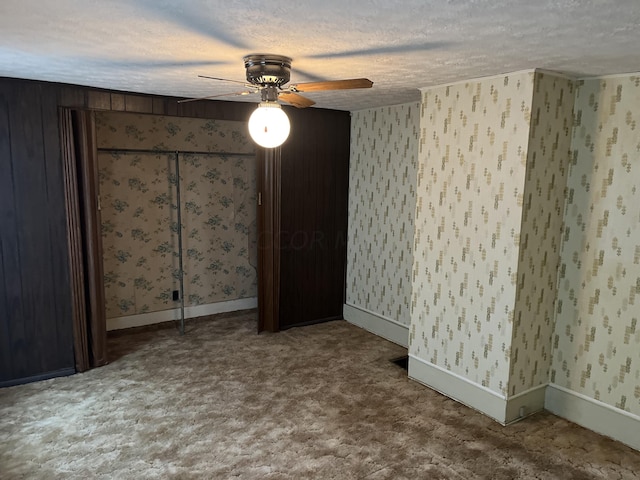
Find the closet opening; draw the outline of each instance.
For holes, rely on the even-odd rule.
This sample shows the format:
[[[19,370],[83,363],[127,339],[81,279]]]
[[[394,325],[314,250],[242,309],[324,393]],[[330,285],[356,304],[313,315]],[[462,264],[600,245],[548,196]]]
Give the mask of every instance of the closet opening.
[[[190,318],[257,307],[256,186],[256,151],[243,122],[106,111],[61,109],[60,121],[66,172],[67,210],[70,226],[69,238],[74,285],[74,334],[76,338],[76,354],[97,350],[90,344],[106,345],[106,332],[173,321],[181,335],[185,333]],[[85,359],[77,367],[78,372],[107,362],[105,349],[101,363]]]

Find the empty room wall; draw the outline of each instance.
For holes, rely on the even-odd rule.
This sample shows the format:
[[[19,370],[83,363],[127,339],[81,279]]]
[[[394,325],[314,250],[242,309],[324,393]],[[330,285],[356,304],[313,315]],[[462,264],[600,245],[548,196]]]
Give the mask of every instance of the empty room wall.
[[[410,330],[410,375],[428,368],[429,375],[416,378],[505,422],[518,417],[519,407],[539,406],[640,449],[640,331],[636,306],[640,295],[640,219],[637,165],[640,154],[640,74],[628,74],[577,81],[551,72],[534,70],[423,89],[413,251],[414,262]],[[385,129],[375,128],[368,112],[353,125],[352,135],[366,136],[370,145],[383,138]],[[352,178],[350,194],[353,198],[358,179],[383,170],[374,162],[369,167],[356,163],[360,175]],[[361,288],[360,298],[366,298],[371,286],[362,287],[359,278],[351,277],[346,289]],[[350,237],[350,253],[361,244],[377,244]]]
[[[529,394],[538,397],[525,403],[540,405],[544,403],[544,388],[548,382],[551,357],[557,286],[557,274],[559,261],[567,177],[569,166],[572,132],[574,96],[574,80],[553,74],[537,71],[535,75],[523,202],[517,284],[511,346],[511,359],[508,398]]]
[[[352,112],[351,131],[349,214],[345,318],[373,332],[406,346],[410,321],[411,271],[413,262],[414,216],[416,196],[415,185],[418,157],[419,103],[407,104]]]
[[[640,449],[640,304],[640,74],[629,74],[581,80],[577,82],[571,164],[569,172],[564,234],[558,285],[558,300],[553,348],[553,360],[547,397],[547,408],[576,422],[611,436]]]
[[[414,263],[409,375],[504,422],[504,405],[508,391],[520,237],[534,78],[533,70],[423,90],[419,166],[417,184],[416,231]]]

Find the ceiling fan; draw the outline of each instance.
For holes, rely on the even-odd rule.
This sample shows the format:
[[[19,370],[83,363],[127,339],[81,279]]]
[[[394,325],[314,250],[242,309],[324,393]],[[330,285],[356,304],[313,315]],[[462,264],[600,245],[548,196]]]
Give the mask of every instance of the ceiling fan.
[[[180,103],[226,96],[249,95],[255,93],[260,93],[261,101],[258,108],[252,115],[249,121],[249,131],[255,142],[266,148],[271,148],[281,145],[288,137],[290,126],[287,115],[282,110],[278,101],[282,101],[299,108],[314,106],[315,102],[299,93],[366,88],[372,88],[373,82],[365,78],[300,83],[289,85],[292,59],[286,56],[271,54],[250,54],[243,58],[246,71],[246,82],[239,81],[201,75],[198,77],[216,80],[242,84],[247,90],[227,94],[215,95],[193,99],[178,100]]]
[[[248,90],[226,94],[209,96],[192,99],[178,100],[182,103],[225,96],[240,95],[247,95],[260,92],[263,102],[283,101],[299,108],[305,108],[314,105],[315,101],[298,94],[300,93],[334,90],[372,88],[373,82],[365,78],[299,83],[285,86],[290,80],[291,65],[292,59],[283,55],[267,54],[250,54],[243,58],[246,71],[246,82],[202,75],[198,77],[215,80],[242,84]]]

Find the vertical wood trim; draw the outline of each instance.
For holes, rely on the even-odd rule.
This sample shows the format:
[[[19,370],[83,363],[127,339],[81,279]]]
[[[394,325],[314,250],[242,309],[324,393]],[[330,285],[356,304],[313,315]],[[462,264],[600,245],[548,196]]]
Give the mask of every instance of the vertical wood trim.
[[[88,291],[88,318],[89,357],[92,368],[107,364],[106,337],[106,318],[104,292],[104,283],[102,257],[102,243],[100,214],[98,208],[98,182],[97,143],[95,127],[95,113],[91,111],[75,111],[72,116],[75,121],[76,148],[79,153],[80,179],[82,186],[81,200],[83,207],[85,260],[86,275]]]
[[[272,171],[271,175],[272,183],[272,193],[271,197],[272,203],[271,209],[272,219],[272,229],[273,235],[272,248],[273,290],[273,320],[274,324],[272,332],[280,330],[280,302],[281,258],[281,242],[280,244],[281,221],[281,147],[270,150],[272,161]]]
[[[87,318],[85,300],[85,281],[83,267],[83,246],[80,217],[80,209],[77,186],[76,156],[73,141],[72,111],[62,107],[59,114],[61,152],[64,172],[65,207],[67,216],[67,234],[69,261],[73,331],[74,350],[76,370],[80,372],[85,371],[90,368],[89,352],[87,330]]]
[[[266,198],[265,183],[265,154],[263,149],[257,148],[256,155],[256,176],[257,202],[256,209],[257,237],[256,241],[257,247],[257,283],[258,305],[258,323],[257,328],[258,334],[266,329],[266,304],[265,306],[266,294],[265,282],[267,279],[264,270],[265,257],[264,248],[264,237],[266,229],[265,220],[265,204]]]
[[[266,331],[275,332],[279,330],[280,267],[280,217],[281,193],[280,180],[281,158],[281,148],[265,149],[259,148],[257,153],[258,167],[258,191],[263,203],[258,206],[258,319],[258,331]]]

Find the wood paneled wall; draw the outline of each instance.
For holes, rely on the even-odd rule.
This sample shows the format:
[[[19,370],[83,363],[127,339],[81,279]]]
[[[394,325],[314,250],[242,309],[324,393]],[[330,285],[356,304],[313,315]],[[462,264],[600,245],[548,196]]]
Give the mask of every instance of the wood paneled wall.
[[[348,186],[350,143],[350,112],[312,109],[288,111],[292,126],[290,137],[282,148],[281,168],[280,257],[279,312],[280,328],[342,318],[345,286],[348,210]]]
[[[0,301],[0,385],[10,384],[22,379],[33,380],[74,372],[69,291],[69,277],[63,180],[57,117],[57,90],[55,86],[29,82],[1,81],[0,86],[0,226],[1,269],[0,282],[2,290]]]
[[[58,125],[58,107],[69,107],[215,119],[247,121],[255,106],[252,102],[201,101],[177,104],[178,98],[110,91],[86,87],[0,77],[0,386],[74,373],[71,302],[63,178]],[[286,222],[282,228],[297,228],[296,224],[314,221],[344,225],[344,241],[346,245],[346,199],[343,208],[337,206],[348,179],[348,113],[313,109],[303,110],[287,109],[293,124],[292,137],[282,154],[283,169],[296,169],[291,181],[284,186],[288,196],[282,200],[291,210],[284,215]],[[312,287],[304,292],[332,290],[334,298],[330,312],[320,299],[304,301],[315,317],[341,315],[344,286],[344,257],[340,266],[337,262],[343,253],[328,255],[304,252],[305,257],[298,255],[282,263],[303,261],[316,266],[307,283]],[[296,210],[295,201],[305,195],[304,190],[319,189],[323,192],[336,192],[335,203],[331,194],[323,193],[316,204],[317,211]],[[323,186],[315,185],[316,169],[330,169],[332,174],[324,177]],[[320,277],[336,279],[329,285],[318,283]],[[344,160],[344,134],[347,139],[347,161]],[[310,295],[296,290],[282,295]],[[325,270],[334,273],[314,278]]]

